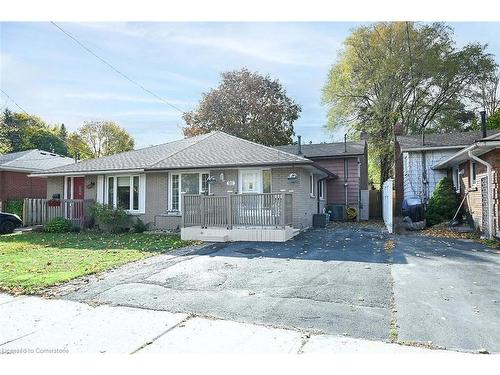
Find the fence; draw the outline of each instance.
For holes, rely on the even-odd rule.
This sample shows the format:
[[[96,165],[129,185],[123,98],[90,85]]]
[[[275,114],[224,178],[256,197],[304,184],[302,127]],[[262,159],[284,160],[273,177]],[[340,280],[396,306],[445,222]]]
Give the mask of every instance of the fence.
[[[47,223],[54,218],[60,217],[68,219],[76,226],[83,227],[88,214],[88,207],[92,201],[88,200],[78,199],[33,199],[27,198],[24,200],[23,211],[23,222],[25,226],[36,225],[42,225]]]
[[[264,193],[262,194],[234,194],[223,196],[183,195],[182,220],[183,226],[220,227],[231,228],[234,226],[257,226],[280,227],[291,226],[293,217],[292,194],[288,193]]]
[[[382,214],[384,222],[389,232],[389,233],[393,233],[393,179],[389,179],[384,182],[383,186],[382,195]]]

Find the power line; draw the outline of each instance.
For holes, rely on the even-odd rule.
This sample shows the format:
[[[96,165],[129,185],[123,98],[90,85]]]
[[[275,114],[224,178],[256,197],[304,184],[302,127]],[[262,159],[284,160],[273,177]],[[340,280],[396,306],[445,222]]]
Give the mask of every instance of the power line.
[[[29,114],[11,97],[2,89],[0,87],[0,91],[13,103],[27,115],[29,116]]]
[[[74,36],[65,30],[60,26],[56,23],[51,21],[51,24],[54,26],[80,46],[82,48],[99,60],[106,65],[111,69],[131,83],[142,89],[144,91],[164,103],[178,111],[184,114],[184,111],[175,105],[172,104],[160,96],[145,87],[141,84],[131,78],[127,75],[123,73],[110,63],[96,53],[84,44]]]

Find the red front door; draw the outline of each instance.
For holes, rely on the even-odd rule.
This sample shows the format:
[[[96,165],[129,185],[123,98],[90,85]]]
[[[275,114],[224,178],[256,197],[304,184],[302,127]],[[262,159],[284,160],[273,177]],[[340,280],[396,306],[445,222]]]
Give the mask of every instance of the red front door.
[[[73,180],[73,199],[84,199],[84,177],[74,177]]]

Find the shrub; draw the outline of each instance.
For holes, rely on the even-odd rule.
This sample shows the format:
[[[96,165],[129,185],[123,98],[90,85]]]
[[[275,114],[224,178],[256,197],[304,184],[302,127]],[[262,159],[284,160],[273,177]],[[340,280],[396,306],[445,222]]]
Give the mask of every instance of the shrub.
[[[16,214],[21,218],[22,218],[23,212],[23,201],[21,200],[7,200],[2,203],[2,211],[5,212],[9,213]]]
[[[137,218],[135,222],[132,227],[133,227],[134,232],[138,233],[142,233],[148,230],[149,226],[149,222],[147,225],[142,219],[138,218]]]
[[[451,178],[445,177],[439,181],[429,201],[426,214],[427,224],[431,226],[442,222],[451,220],[458,208],[458,198]]]
[[[122,232],[128,230],[129,222],[129,217],[127,213],[124,209],[118,208],[114,208],[110,206],[97,203],[90,207],[90,212],[92,216],[96,219],[99,225],[100,229],[113,233],[117,233]]]
[[[67,219],[59,217],[51,220],[46,224],[45,224],[43,228],[44,232],[55,233],[65,233],[69,232],[73,230],[73,225],[71,221]]]

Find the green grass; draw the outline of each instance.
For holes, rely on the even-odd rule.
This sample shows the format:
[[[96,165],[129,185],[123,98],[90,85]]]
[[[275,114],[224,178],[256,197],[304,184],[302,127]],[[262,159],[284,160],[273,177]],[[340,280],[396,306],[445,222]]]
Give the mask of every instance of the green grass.
[[[15,235],[0,236],[0,290],[12,293],[34,294],[40,292],[46,287],[67,281],[77,277],[102,271],[190,244],[190,242],[180,240],[179,235],[148,234],[128,233],[120,234],[90,233],[26,233]]]

